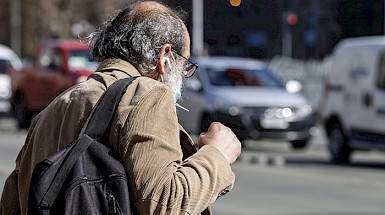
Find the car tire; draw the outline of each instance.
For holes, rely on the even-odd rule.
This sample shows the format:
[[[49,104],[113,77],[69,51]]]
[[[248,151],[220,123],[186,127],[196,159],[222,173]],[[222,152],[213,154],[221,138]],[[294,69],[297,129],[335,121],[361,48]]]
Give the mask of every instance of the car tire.
[[[328,136],[329,140],[329,145],[328,145],[330,156],[331,154],[331,159],[333,163],[348,163],[352,150],[347,144],[346,136],[344,135],[343,130],[342,130],[340,125],[336,124],[332,126]]]
[[[306,140],[297,140],[289,142],[291,143],[292,149],[296,150],[300,150],[305,148],[308,144],[308,141]]]
[[[15,116],[17,120],[19,128],[23,129],[25,128],[29,128],[32,118],[32,114],[27,110],[26,109],[25,102],[23,96],[19,93],[18,93],[15,98]]]

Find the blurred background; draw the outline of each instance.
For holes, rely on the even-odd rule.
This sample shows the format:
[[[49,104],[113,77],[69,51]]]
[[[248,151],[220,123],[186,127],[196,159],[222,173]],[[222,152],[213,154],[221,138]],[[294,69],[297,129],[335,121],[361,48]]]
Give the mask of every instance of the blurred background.
[[[203,1],[197,0],[198,7],[203,7],[200,16],[204,16],[199,27],[204,31],[203,40],[205,52],[211,55],[222,55],[252,57],[260,59],[270,59],[283,53],[297,59],[322,59],[329,54],[336,43],[343,38],[356,36],[371,35],[381,35],[384,31],[383,1],[379,0],[322,0],[302,0],[246,1],[234,0],[234,5],[241,2],[237,7],[232,6],[229,0],[225,1]],[[2,29],[0,40],[3,45],[11,46],[22,58],[30,56],[37,42],[50,38],[75,38],[79,35],[88,35],[118,7],[131,1],[112,0],[108,1],[38,0],[1,0],[0,4],[1,8],[0,18]],[[188,12],[187,25],[191,33],[193,28],[193,1],[189,0],[171,1],[164,0],[163,2],[175,8],[180,8]],[[292,36],[294,48],[290,54],[285,49],[287,45],[283,39],[289,32]]]
[[[289,80],[293,76],[298,79],[310,76],[313,83],[304,82],[304,93],[313,105],[317,106],[320,98],[318,94],[313,92],[307,85],[314,85],[317,91],[320,87],[319,82],[324,74],[322,71],[314,71],[320,62],[327,58],[338,41],[344,38],[368,35],[382,35],[384,31],[384,1],[372,0],[363,1],[359,0],[306,0],[246,1],[234,0],[233,7],[230,1],[200,1],[182,0],[180,1],[161,1],[172,7],[182,9],[188,12],[186,23],[192,36],[193,55],[214,55],[248,57],[269,61],[275,72],[279,73],[285,80]],[[116,0],[104,1],[31,0],[27,1],[19,0],[1,0],[0,23],[2,27],[0,38],[0,43],[12,48],[26,63],[32,60],[32,55],[37,43],[44,40],[53,39],[83,38],[90,33],[112,13],[119,6],[128,4],[129,1]],[[288,73],[280,68],[293,68]],[[198,9],[193,11],[193,5]]]
[[[211,121],[220,121],[233,129],[243,144],[243,154],[232,167],[237,176],[234,190],[217,201],[213,206],[214,214],[302,215],[374,215],[385,214],[385,158],[382,151],[385,147],[385,54],[384,19],[385,4],[383,0],[209,0],[162,0],[164,4],[187,12],[186,24],[192,38],[192,59],[200,65],[199,72],[186,83],[185,95],[182,104],[191,111],[180,110],[178,114],[180,122],[195,138]],[[0,108],[0,193],[6,178],[14,167],[14,161],[26,138],[27,130],[35,114],[41,111],[62,91],[86,78],[96,68],[97,63],[87,55],[87,48],[77,42],[91,33],[117,9],[133,1],[111,0],[107,1],[97,0],[0,0]]]

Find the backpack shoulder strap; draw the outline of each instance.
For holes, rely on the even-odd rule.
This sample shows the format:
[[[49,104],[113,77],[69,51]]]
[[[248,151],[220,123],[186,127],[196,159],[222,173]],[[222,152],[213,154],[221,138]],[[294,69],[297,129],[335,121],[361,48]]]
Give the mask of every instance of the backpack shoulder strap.
[[[127,88],[138,76],[130,78],[120,79],[116,81],[110,86],[107,89],[101,97],[91,113],[82,129],[81,133],[79,134],[79,138],[86,134],[90,137],[95,140],[99,140],[105,133],[111,122],[122,97],[125,92]]]

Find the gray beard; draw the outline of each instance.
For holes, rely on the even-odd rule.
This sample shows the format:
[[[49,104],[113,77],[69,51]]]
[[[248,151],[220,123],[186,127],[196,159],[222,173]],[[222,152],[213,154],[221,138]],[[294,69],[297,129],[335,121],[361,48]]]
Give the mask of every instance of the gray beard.
[[[184,81],[184,77],[183,75],[179,75],[177,71],[174,71],[170,70],[170,72],[164,75],[164,84],[170,88],[173,94],[174,99],[178,96],[178,92],[182,90],[182,89],[178,89],[179,86],[182,88],[183,88]],[[179,85],[179,82],[181,82],[181,84]]]

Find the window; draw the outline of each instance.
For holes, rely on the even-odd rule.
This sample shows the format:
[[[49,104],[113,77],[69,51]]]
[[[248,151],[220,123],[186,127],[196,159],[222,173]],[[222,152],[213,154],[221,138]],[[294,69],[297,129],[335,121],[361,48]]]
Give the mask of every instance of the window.
[[[98,65],[98,63],[91,58],[89,54],[88,50],[71,50],[69,53],[68,65],[70,70],[73,71],[85,69],[90,70],[95,70]]]
[[[217,86],[250,86],[273,87],[277,87],[279,88],[284,87],[283,83],[277,78],[267,69],[257,69],[249,70],[251,69],[229,68],[209,68],[208,73],[209,79],[211,84]]]
[[[62,58],[61,54],[60,49],[48,49],[50,48],[43,50],[39,57],[38,64],[42,67],[54,70],[61,70],[62,68]]]

